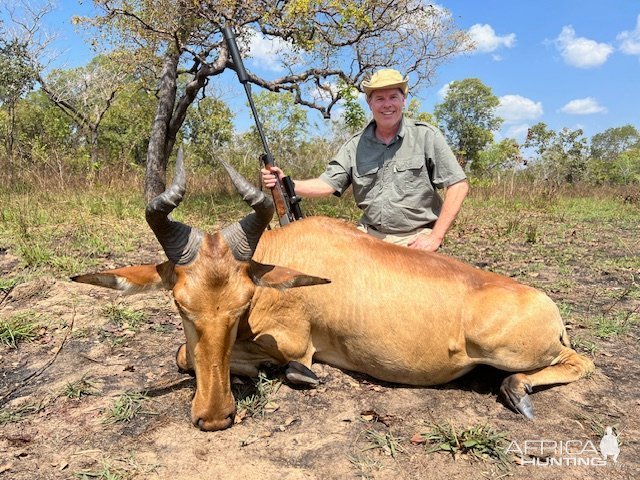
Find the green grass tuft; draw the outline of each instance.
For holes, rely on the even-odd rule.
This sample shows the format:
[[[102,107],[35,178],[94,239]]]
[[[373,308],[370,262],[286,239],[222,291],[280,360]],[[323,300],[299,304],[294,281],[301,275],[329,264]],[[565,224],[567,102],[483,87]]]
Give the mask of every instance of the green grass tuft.
[[[118,304],[109,304],[102,309],[102,313],[112,322],[120,327],[135,330],[147,320],[146,314]]]
[[[368,429],[364,431],[364,436],[370,445],[364,449],[366,450],[373,449],[380,449],[385,454],[395,458],[397,454],[404,451],[404,449],[401,444],[400,439],[389,432],[383,432],[373,429]]]
[[[274,379],[270,379],[261,371],[256,379],[252,379],[252,383],[248,385],[234,385],[234,395],[236,399],[236,408],[238,415],[246,414],[255,417],[260,417],[265,415],[272,404],[272,399],[279,389],[281,385],[281,381]]]
[[[38,337],[37,329],[39,328],[37,321],[37,316],[32,312],[23,312],[12,316],[5,320],[0,320],[0,343],[9,348],[16,349],[19,343],[32,340]]]
[[[431,424],[429,432],[421,434],[427,441],[426,447],[428,453],[443,451],[451,453],[454,458],[463,455],[470,455],[481,460],[493,459],[505,467],[509,465],[510,459],[506,453],[507,433],[501,432],[486,424],[478,424],[462,429],[455,426],[451,422],[440,424]]]
[[[105,417],[102,423],[109,424],[113,424],[117,423],[130,422],[137,414],[142,413],[143,404],[148,398],[145,393],[135,392],[125,392],[116,399],[110,408],[105,411]]]
[[[89,376],[85,374],[82,378],[74,382],[70,382],[66,384],[63,390],[63,394],[68,398],[75,399],[79,399],[83,396],[96,395],[98,394],[98,390],[95,384]]]
[[[599,348],[596,343],[582,336],[575,336],[571,338],[572,349],[573,347],[577,352],[582,352],[588,355],[593,357],[597,352]]]
[[[640,315],[635,311],[623,311],[608,315],[604,315],[597,319],[595,321],[592,327],[595,335],[600,338],[609,338],[624,335],[628,333],[632,327],[638,324],[640,319]]]
[[[9,292],[18,284],[17,280],[13,279],[0,279],[0,292],[4,293],[8,293]]]
[[[375,473],[383,469],[383,464],[378,461],[374,459],[367,458],[366,456],[354,455],[346,455],[349,461],[358,471],[357,476],[362,479],[366,479],[375,478]]]
[[[27,416],[41,412],[45,408],[48,403],[48,400],[44,400],[40,401],[31,401],[11,410],[6,410],[0,411],[0,425],[6,425],[4,424],[19,422]]]
[[[49,265],[53,257],[53,253],[48,246],[40,242],[33,242],[22,242],[18,247],[18,252],[25,267],[35,269],[41,269]]]

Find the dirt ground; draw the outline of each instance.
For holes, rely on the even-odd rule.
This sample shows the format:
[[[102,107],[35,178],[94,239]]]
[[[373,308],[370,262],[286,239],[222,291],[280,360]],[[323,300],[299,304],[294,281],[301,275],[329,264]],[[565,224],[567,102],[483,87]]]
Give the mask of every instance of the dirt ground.
[[[168,292],[121,297],[118,293],[75,283],[60,278],[46,277],[20,284],[8,292],[0,292],[0,320],[24,311],[36,314],[44,326],[34,341],[20,344],[15,350],[0,345],[0,403],[2,418],[0,438],[0,479],[118,478],[199,479],[331,479],[354,478],[399,479],[449,478],[612,479],[640,478],[640,419],[638,326],[608,339],[596,338],[593,358],[598,371],[590,377],[572,384],[537,390],[532,396],[537,418],[530,422],[510,411],[499,400],[499,386],[504,373],[481,367],[453,383],[437,387],[419,388],[391,385],[325,365],[313,366],[322,383],[315,389],[297,388],[284,382],[272,397],[264,415],[243,417],[229,430],[208,433],[197,430],[190,422],[190,401],[196,383],[190,376],[178,373],[173,357],[183,338],[181,322]],[[484,423],[506,434],[511,453],[536,441],[555,442],[546,455],[515,454],[506,466],[495,461],[444,452],[429,453],[416,434],[428,432],[431,424],[449,424],[462,428]],[[578,268],[584,261],[585,277],[578,281],[579,287],[551,295],[557,301],[567,301],[586,309],[599,289],[624,289],[628,283],[628,275],[587,277],[589,257],[574,258]],[[129,422],[107,423],[105,413],[123,392],[147,392],[140,412]],[[144,323],[136,329],[115,325],[103,314],[105,305],[116,305],[146,313]],[[621,444],[617,463],[609,458],[605,465],[595,464],[602,433],[605,426],[613,426]],[[163,258],[151,239],[129,258],[105,259],[104,268]],[[67,384],[90,378],[94,394],[75,399],[62,394]],[[399,447],[393,454],[371,442],[369,431],[397,438]],[[0,252],[0,271],[4,276],[22,267],[15,255]],[[624,299],[630,312],[640,304],[637,294]],[[588,334],[582,325],[570,325],[570,334]],[[564,461],[562,465],[543,465],[548,456]],[[584,462],[578,466],[563,458],[569,456]],[[633,237],[638,230],[617,233]]]

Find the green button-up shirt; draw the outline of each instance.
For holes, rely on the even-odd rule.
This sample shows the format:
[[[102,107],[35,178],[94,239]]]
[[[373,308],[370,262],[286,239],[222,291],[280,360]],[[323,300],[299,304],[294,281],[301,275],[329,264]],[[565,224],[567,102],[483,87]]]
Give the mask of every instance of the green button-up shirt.
[[[394,140],[388,146],[375,137],[375,122],[371,122],[364,130],[353,137],[341,147],[320,178],[336,190],[338,197],[351,185],[356,203],[363,211],[361,223],[387,234],[409,233],[419,228],[429,226],[438,218],[443,202],[436,189],[443,188],[467,178],[441,132],[431,125],[404,118]]]

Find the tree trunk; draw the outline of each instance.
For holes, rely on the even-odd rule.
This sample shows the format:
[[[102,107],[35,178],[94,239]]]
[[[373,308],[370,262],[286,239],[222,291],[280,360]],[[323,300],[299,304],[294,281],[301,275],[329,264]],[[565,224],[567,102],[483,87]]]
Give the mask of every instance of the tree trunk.
[[[225,70],[228,56],[222,55],[210,66],[200,65],[191,81],[187,83],[182,98],[176,99],[176,87],[177,71],[180,54],[175,47],[170,46],[167,51],[161,76],[158,107],[152,127],[147,153],[147,161],[145,177],[145,201],[149,201],[164,191],[166,184],[166,170],[168,159],[180,129],[186,117],[187,110],[196,98],[197,94],[205,85],[208,78],[220,74]]]
[[[98,147],[98,125],[94,126],[90,126],[89,129],[90,149],[91,167],[95,170],[99,168]]]
[[[145,177],[144,194],[146,203],[165,190],[166,182],[166,171],[169,154],[168,147],[168,132],[176,100],[176,83],[178,63],[180,54],[174,46],[169,46],[165,56],[158,95],[159,99],[157,110],[152,126],[147,153],[147,159]]]
[[[8,136],[7,141],[7,149],[8,171],[8,177],[10,181],[13,179],[14,169],[14,149],[15,127],[15,109],[13,105],[9,105],[10,115],[10,120]]]

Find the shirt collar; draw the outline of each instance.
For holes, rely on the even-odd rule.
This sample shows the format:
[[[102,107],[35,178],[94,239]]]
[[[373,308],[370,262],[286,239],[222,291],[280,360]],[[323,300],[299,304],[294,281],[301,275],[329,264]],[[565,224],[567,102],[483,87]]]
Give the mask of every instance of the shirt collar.
[[[365,128],[363,135],[373,142],[382,143],[375,137],[375,128],[376,122],[372,119],[369,123]],[[400,139],[404,138],[406,130],[404,125],[406,124],[404,114],[401,120],[400,126],[392,143]]]

